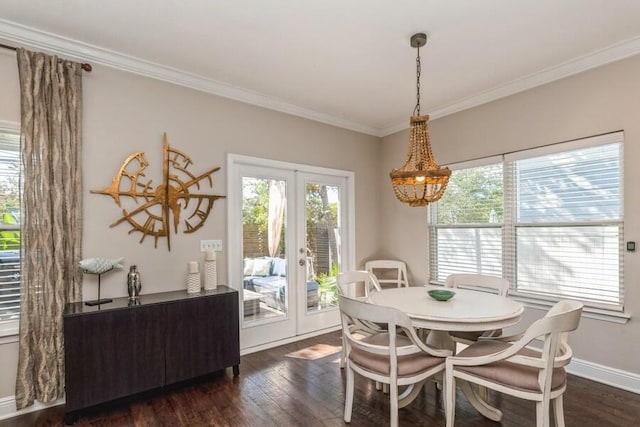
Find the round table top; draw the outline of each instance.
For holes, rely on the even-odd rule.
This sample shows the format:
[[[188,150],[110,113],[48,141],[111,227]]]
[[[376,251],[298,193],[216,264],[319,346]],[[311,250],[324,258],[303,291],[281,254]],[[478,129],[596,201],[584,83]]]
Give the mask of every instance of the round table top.
[[[415,327],[446,331],[473,331],[499,329],[516,324],[521,318],[524,308],[522,304],[508,298],[485,292],[456,288],[451,290],[455,292],[455,296],[447,301],[438,301],[428,296],[427,291],[433,289],[444,289],[440,286],[422,286],[416,287],[383,289],[382,291],[370,293],[368,299],[371,303],[395,308],[407,314],[412,320]]]

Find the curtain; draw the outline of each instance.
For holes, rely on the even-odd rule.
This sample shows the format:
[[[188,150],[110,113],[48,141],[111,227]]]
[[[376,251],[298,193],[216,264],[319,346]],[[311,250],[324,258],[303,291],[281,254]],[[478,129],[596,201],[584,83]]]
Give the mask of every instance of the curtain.
[[[82,274],[79,269],[81,254],[82,226],[81,196],[82,184],[81,162],[82,76],[81,64],[69,61],[63,61],[54,56],[18,49],[17,53],[21,98],[21,147],[23,167],[21,253],[21,305],[18,370],[15,395],[18,410],[30,405],[36,400],[49,404],[64,395],[64,353],[62,316],[66,302],[80,301]]]
[[[268,219],[268,243],[269,255],[274,258],[278,253],[279,244],[284,220],[284,215],[286,203],[286,195],[285,182],[281,181],[271,180],[269,183],[269,196]]]

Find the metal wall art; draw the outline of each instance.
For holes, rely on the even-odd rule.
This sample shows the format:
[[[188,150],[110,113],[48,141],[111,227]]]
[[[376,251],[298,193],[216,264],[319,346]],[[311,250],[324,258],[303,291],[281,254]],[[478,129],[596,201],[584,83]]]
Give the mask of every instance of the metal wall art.
[[[164,144],[163,155],[163,182],[154,187],[151,180],[147,180],[144,172],[149,164],[143,151],[131,154],[123,163],[110,186],[102,190],[92,190],[91,193],[109,195],[122,210],[122,216],[109,226],[114,227],[125,221],[132,227],[128,233],[141,232],[140,244],[148,236],[153,236],[156,249],[159,238],[166,238],[168,250],[171,250],[171,227],[176,235],[182,218],[184,218],[184,233],[192,233],[203,226],[213,207],[215,200],[226,197],[198,193],[201,189],[201,182],[207,180],[213,188],[213,174],[221,168],[217,167],[198,175],[191,172],[192,159],[184,153],[169,146],[166,132],[163,137]]]

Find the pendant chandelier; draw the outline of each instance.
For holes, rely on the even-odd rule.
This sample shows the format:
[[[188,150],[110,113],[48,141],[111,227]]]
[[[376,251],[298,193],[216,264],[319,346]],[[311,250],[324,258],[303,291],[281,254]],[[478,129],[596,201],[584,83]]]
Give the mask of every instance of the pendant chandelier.
[[[446,167],[439,167],[435,162],[431,149],[430,139],[428,131],[428,115],[420,115],[420,76],[421,72],[420,53],[419,49],[427,43],[427,36],[423,32],[411,36],[411,46],[417,48],[416,71],[417,102],[410,120],[409,145],[404,165],[399,169],[393,169],[390,174],[395,196],[402,202],[407,203],[413,207],[425,206],[440,199],[444,193],[451,173],[450,169]]]

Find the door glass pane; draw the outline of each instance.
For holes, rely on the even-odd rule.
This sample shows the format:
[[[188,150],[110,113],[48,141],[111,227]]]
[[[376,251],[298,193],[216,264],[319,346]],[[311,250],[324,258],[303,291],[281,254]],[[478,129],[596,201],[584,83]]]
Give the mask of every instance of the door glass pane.
[[[286,185],[285,181],[251,177],[243,177],[242,182],[243,266],[243,288],[244,324],[287,316],[288,304],[288,272],[286,260]]]
[[[307,183],[305,193],[307,263],[306,300],[307,313],[337,307],[337,288],[336,277],[340,270],[341,260],[340,241],[340,187],[329,185],[313,183]]]

